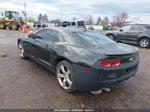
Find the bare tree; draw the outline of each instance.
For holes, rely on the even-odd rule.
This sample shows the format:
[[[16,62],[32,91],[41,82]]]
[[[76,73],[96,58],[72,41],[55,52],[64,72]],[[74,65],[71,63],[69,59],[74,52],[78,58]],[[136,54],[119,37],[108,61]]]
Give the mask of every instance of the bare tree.
[[[126,13],[122,13],[120,14],[119,14],[115,16],[114,15],[114,19],[112,23],[112,26],[116,26],[121,27],[126,25],[127,24],[126,20],[128,19],[128,14]]]

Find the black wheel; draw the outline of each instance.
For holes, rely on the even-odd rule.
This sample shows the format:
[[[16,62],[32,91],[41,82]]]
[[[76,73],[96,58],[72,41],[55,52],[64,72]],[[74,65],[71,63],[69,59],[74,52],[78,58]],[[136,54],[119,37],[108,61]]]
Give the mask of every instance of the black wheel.
[[[11,27],[7,27],[11,30],[13,29]]]
[[[0,22],[0,29],[6,29],[6,23],[4,22]]]
[[[16,22],[12,22],[10,25],[11,29],[14,30],[18,30],[19,28],[19,24]]]
[[[144,38],[140,40],[139,43],[140,47],[145,48],[150,47],[150,40],[146,38]]]
[[[18,52],[20,57],[24,59],[28,58],[26,55],[23,45],[21,42],[19,42],[18,47]]]
[[[113,34],[109,34],[108,36],[111,40],[115,40],[115,36]]]
[[[57,80],[62,89],[67,92],[74,92],[75,90],[74,75],[74,71],[72,66],[70,62],[66,61],[62,61],[57,65],[56,70],[56,72]]]

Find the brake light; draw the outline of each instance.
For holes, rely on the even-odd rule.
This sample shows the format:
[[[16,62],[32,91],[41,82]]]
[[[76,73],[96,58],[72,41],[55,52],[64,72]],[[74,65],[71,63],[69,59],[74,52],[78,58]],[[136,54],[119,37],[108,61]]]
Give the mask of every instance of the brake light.
[[[90,70],[91,68],[90,67],[82,66],[82,68],[86,70]]]
[[[112,60],[112,65],[115,66],[119,66],[120,64],[120,60]]]
[[[120,60],[100,60],[102,66],[111,66],[109,65],[115,66],[119,66],[120,64]]]
[[[104,66],[110,66],[111,65],[111,61],[109,60],[101,60],[101,64]]]

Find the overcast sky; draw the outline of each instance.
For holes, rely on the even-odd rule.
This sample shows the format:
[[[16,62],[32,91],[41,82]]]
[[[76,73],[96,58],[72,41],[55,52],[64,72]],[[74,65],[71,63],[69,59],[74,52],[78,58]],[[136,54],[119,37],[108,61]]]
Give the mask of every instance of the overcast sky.
[[[24,10],[23,3],[26,2],[27,6],[27,12],[28,16],[32,16],[36,18],[37,18],[38,14],[41,13],[46,13],[49,17],[49,19],[53,19],[60,18],[61,13],[61,9],[62,7],[63,20],[71,20],[74,16],[78,18],[78,20],[84,19],[88,16],[90,15],[96,20],[99,15],[102,19],[103,18],[106,16],[108,16],[111,20],[112,18],[112,17],[119,13],[124,12],[128,13],[130,18],[129,19],[130,21],[134,21],[140,23],[149,23],[150,25],[150,0],[0,0],[0,10],[4,9],[4,8],[16,10]]]

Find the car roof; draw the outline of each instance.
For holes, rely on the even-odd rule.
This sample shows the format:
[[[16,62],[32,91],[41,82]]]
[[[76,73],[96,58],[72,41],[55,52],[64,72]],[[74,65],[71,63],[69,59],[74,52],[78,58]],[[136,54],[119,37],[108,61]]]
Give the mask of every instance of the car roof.
[[[43,29],[47,29],[61,31],[66,32],[64,31],[74,32],[72,31],[76,32],[79,31],[77,32],[81,31],[80,32],[86,31],[84,30],[86,29],[82,27],[83,28],[75,27],[48,27],[50,28],[45,28]],[[90,30],[86,30],[87,31],[92,31]]]
[[[134,24],[137,25],[145,27],[150,26],[150,24]]]

